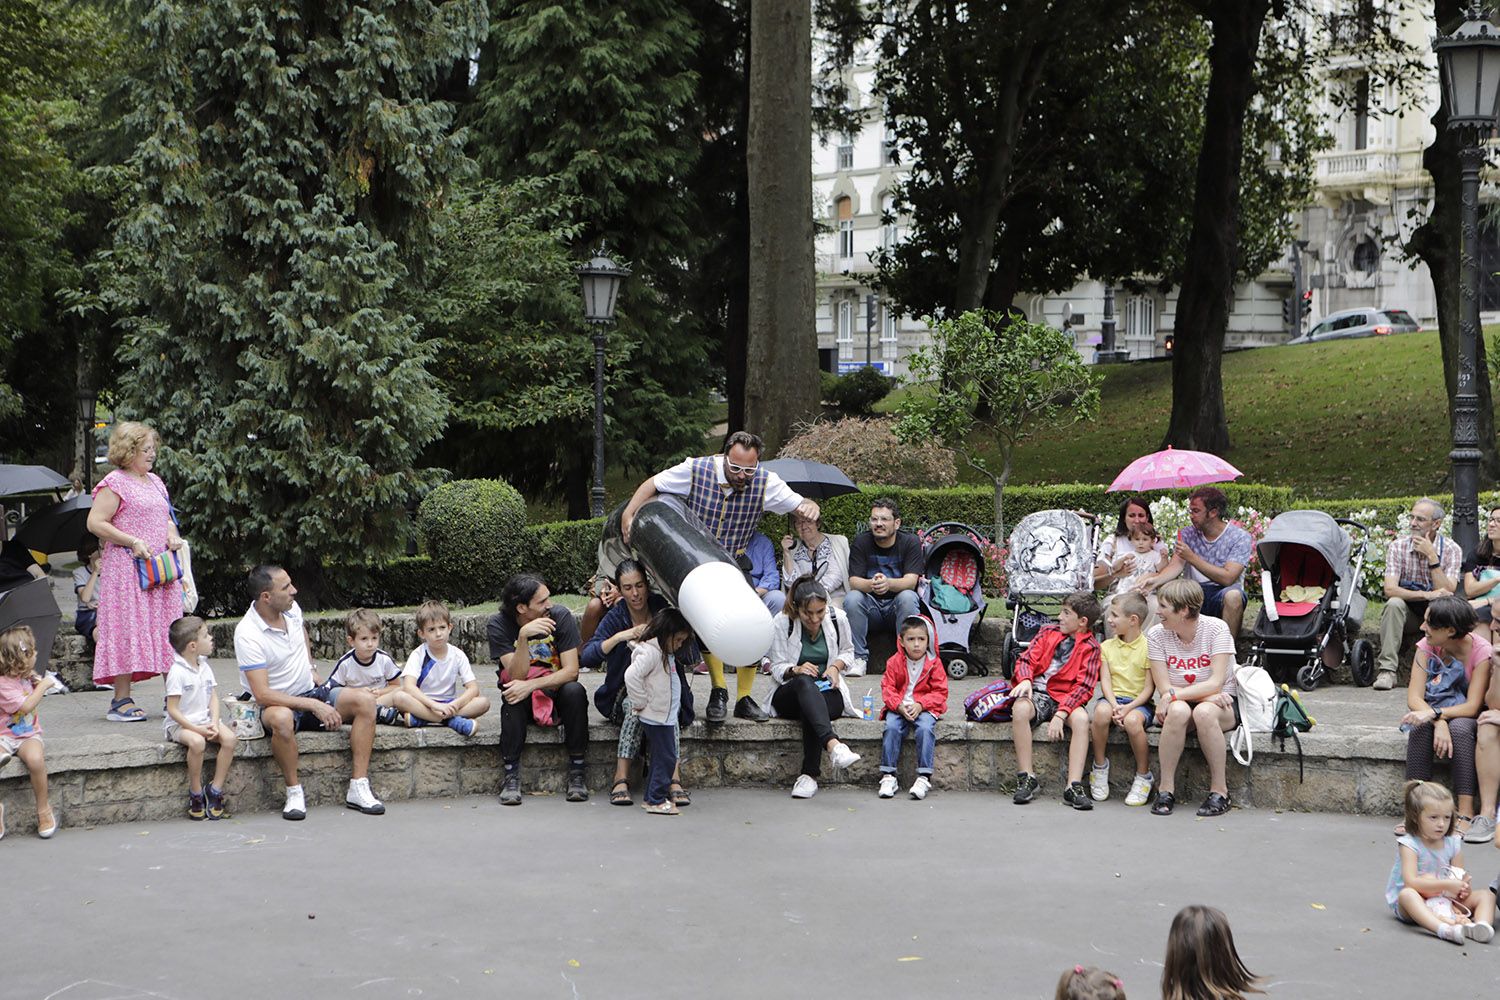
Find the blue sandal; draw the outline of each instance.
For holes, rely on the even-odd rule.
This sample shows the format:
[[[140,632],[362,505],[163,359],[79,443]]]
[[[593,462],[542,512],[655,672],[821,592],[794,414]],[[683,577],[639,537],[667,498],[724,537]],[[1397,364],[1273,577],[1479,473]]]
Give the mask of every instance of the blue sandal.
[[[113,722],[130,722],[145,721],[147,717],[145,711],[135,704],[132,698],[128,697],[112,700],[106,718]]]

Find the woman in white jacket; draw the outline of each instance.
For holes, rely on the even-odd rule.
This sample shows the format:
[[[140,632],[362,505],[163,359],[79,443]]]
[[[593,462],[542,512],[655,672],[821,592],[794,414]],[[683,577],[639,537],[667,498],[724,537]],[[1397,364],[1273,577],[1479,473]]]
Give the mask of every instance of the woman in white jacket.
[[[678,721],[682,695],[682,684],[673,656],[681,646],[693,639],[692,629],[678,610],[666,607],[655,614],[631,652],[631,661],[624,674],[625,687],[634,712],[641,723],[650,758],[644,806],[648,814],[677,815],[679,810],[669,794],[678,760]]]
[[[771,655],[771,674],[778,686],[771,699],[771,715],[801,721],[803,730],[803,767],[791,793],[794,798],[810,798],[816,793],[823,749],[827,749],[834,768],[848,768],[861,757],[836,738],[831,720],[844,715],[856,715],[843,673],[853,659],[852,635],[847,616],[840,608],[830,607],[827,589],[810,573],[793,582],[784,611],[786,621],[776,620]]]

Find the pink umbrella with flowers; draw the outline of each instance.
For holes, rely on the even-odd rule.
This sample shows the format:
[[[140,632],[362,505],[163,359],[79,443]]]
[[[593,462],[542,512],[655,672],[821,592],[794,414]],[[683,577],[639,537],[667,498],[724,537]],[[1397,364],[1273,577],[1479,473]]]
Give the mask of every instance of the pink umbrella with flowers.
[[[1115,479],[1107,491],[1143,492],[1151,490],[1181,488],[1231,480],[1243,476],[1242,472],[1221,458],[1210,453],[1191,450],[1177,450],[1170,447],[1133,460]]]

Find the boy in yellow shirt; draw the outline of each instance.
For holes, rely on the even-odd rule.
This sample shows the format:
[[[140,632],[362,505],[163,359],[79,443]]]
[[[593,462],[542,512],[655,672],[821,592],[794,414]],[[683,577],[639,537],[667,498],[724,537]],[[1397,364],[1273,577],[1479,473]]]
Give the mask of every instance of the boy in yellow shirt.
[[[1106,753],[1108,736],[1112,726],[1123,727],[1135,758],[1136,773],[1125,802],[1129,806],[1145,805],[1150,799],[1155,778],[1149,769],[1149,749],[1145,728],[1153,721],[1153,686],[1149,669],[1146,638],[1141,626],[1151,612],[1146,600],[1139,592],[1127,592],[1111,600],[1107,618],[1113,637],[1101,644],[1101,655],[1105,668],[1100,674],[1101,698],[1096,702],[1092,719],[1094,763],[1089,775],[1090,795],[1096,801],[1106,801],[1109,793],[1109,765]]]

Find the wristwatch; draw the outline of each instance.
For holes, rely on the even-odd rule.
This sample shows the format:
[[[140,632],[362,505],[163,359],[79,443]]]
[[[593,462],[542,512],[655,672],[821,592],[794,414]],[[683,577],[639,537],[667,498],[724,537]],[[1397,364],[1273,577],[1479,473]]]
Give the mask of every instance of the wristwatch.
[[[1429,569],[1437,569],[1441,566],[1440,562],[1433,562],[1429,564]]]
[[[1434,717],[1432,721],[1432,724],[1442,720],[1442,709],[1437,707],[1434,711]]]

